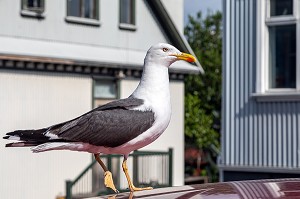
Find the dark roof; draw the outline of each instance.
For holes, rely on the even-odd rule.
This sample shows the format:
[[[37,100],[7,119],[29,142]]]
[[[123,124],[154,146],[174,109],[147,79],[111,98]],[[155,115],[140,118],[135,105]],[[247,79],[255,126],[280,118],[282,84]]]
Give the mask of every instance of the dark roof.
[[[212,183],[196,185],[192,185],[179,187],[171,187],[156,189],[148,191],[135,192],[131,193],[123,193],[119,194],[115,197],[116,199],[139,198],[150,198],[154,199],[165,198],[178,198],[187,199],[192,198],[229,199],[256,199],[260,198],[269,199],[291,199],[300,198],[300,179],[294,178],[296,179],[275,179],[263,180],[241,181],[232,182]],[[109,196],[104,196],[96,198],[98,199],[109,198]]]

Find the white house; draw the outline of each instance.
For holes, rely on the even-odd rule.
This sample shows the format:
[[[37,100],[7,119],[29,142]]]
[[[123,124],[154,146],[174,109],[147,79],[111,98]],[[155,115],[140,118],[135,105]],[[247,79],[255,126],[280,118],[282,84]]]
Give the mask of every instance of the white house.
[[[137,85],[141,72],[144,57],[147,50],[151,45],[160,42],[172,43],[182,51],[193,53],[183,36],[183,0],[170,1],[100,0],[1,0],[0,5],[0,131],[2,137],[7,132],[19,129],[33,129],[47,126],[73,118],[90,110],[95,106],[114,99],[127,97]],[[74,178],[91,160],[91,154],[66,151],[55,151],[38,154],[34,154],[27,148],[4,148],[7,141],[0,139],[0,188],[1,198],[54,198],[59,195],[65,195],[65,180]],[[170,83],[173,113],[171,122],[166,132],[154,143],[144,148],[144,150],[166,150],[170,147],[174,148],[173,185],[184,185],[184,75],[190,73],[198,73],[196,67],[184,62],[177,62],[170,71]]]

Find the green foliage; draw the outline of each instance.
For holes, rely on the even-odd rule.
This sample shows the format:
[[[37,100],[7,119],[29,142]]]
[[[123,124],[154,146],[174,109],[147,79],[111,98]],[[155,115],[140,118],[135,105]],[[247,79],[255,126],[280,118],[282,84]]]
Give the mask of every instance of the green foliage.
[[[195,144],[200,148],[211,148],[211,146],[215,146],[218,148],[220,146],[219,135],[220,131],[221,91],[221,76],[222,54],[222,42],[221,38],[222,24],[222,15],[219,11],[214,14],[209,14],[204,20],[200,11],[195,18],[189,16],[189,23],[185,28],[185,34],[189,43],[194,51],[197,57],[205,71],[205,75],[191,75],[186,77],[185,82],[185,90],[186,94],[185,99],[185,135],[188,141],[193,142],[188,144]]]
[[[193,140],[199,147],[200,148],[206,148],[210,146],[212,144],[218,145],[218,133],[212,128],[213,124],[213,118],[212,116],[205,113],[204,109],[201,108],[201,102],[198,96],[188,93],[185,97],[185,113],[186,111],[185,118],[185,135],[191,138],[193,138]]]

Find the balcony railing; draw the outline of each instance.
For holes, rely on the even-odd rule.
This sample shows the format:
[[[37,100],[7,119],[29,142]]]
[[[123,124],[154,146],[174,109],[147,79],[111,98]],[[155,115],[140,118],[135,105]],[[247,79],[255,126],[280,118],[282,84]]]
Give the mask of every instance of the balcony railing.
[[[134,184],[140,187],[144,186],[161,187],[167,187],[172,186],[173,149],[169,149],[167,152],[155,151],[135,151],[129,155],[128,162],[129,171]],[[91,197],[106,194],[113,193],[112,190],[106,188],[103,183],[103,170],[94,158],[93,161],[72,181],[66,181],[66,199]],[[113,179],[117,189],[121,192],[128,191],[127,187],[128,187],[127,181],[122,171],[121,166],[124,157],[120,155],[102,155],[101,159],[106,165],[113,175]]]

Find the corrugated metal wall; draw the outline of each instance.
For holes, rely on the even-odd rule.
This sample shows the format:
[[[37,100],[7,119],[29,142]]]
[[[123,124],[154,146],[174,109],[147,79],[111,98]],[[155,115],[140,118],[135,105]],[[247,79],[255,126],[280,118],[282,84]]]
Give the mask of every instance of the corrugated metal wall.
[[[256,73],[256,0],[226,0],[224,3],[224,10],[223,73],[223,101],[222,130],[222,149],[221,168],[232,167],[274,167],[284,169],[291,169],[300,167],[300,158],[298,153],[300,140],[299,132],[300,116],[300,102],[257,102],[255,98],[250,95],[255,93]]]

